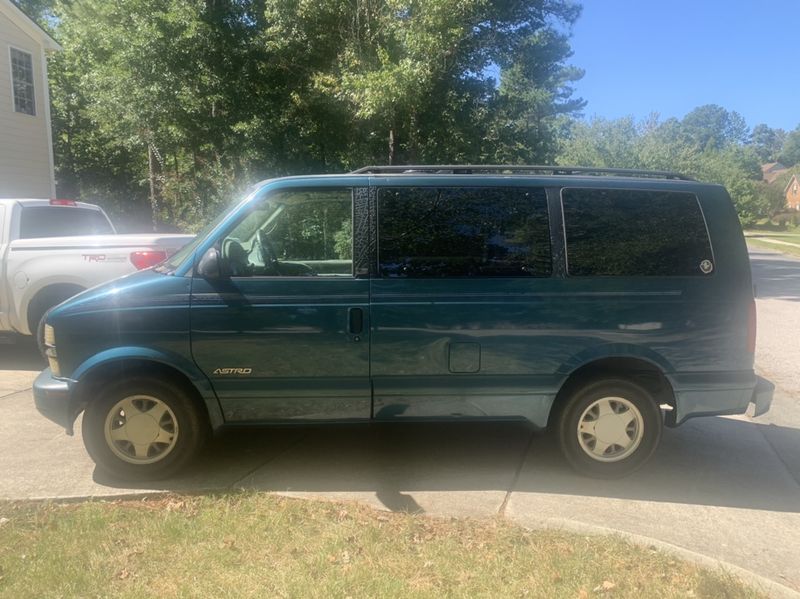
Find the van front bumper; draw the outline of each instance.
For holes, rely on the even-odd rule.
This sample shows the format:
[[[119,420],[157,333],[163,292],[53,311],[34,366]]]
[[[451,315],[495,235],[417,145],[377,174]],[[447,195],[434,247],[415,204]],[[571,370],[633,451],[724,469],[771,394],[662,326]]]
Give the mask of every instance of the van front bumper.
[[[77,413],[73,404],[70,381],[54,378],[49,368],[41,372],[35,381],[33,387],[34,402],[37,409],[43,416],[63,427],[68,435],[73,435],[73,426]]]

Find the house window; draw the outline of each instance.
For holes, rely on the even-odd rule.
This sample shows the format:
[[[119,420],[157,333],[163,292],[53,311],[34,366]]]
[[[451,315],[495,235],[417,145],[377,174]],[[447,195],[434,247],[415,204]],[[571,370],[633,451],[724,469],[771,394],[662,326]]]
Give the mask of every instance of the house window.
[[[35,104],[33,68],[32,54],[14,48],[10,48],[12,85],[15,111],[23,114],[36,115]]]

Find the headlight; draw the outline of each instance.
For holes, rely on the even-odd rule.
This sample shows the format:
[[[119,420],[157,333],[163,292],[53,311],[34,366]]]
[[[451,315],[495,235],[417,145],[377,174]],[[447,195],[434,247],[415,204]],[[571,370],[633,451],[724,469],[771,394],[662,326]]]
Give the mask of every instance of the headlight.
[[[55,338],[54,329],[52,325],[46,324],[44,328],[44,343],[46,347],[55,347]]]

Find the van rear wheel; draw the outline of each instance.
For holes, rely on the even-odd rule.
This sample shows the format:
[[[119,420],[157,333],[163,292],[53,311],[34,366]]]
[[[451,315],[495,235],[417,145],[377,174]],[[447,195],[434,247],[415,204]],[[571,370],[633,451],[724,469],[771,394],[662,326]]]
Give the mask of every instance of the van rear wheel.
[[[579,388],[568,397],[559,414],[557,425],[557,433],[560,447],[568,462],[579,473],[598,478],[616,478],[626,476],[641,468],[653,454],[659,443],[663,427],[662,415],[659,407],[649,392],[632,382],[620,379],[606,379],[593,381]]]
[[[152,480],[168,477],[180,470],[195,456],[207,438],[208,424],[193,398],[180,387],[171,381],[152,378],[135,377],[117,381],[99,391],[99,396],[91,400],[87,406],[82,423],[82,435],[86,449],[98,467],[117,478],[133,480]]]

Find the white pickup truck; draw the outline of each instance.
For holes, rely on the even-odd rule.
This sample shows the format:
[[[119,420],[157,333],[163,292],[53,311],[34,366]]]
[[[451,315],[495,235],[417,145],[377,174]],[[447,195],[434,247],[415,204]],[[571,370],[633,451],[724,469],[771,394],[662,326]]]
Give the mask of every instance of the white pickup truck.
[[[40,321],[47,310],[83,290],[120,276],[155,265],[171,255],[192,239],[191,235],[165,234],[117,234],[106,214],[98,206],[69,200],[0,199],[0,255],[2,262],[0,273],[0,332],[16,332],[25,335],[35,334]]]

